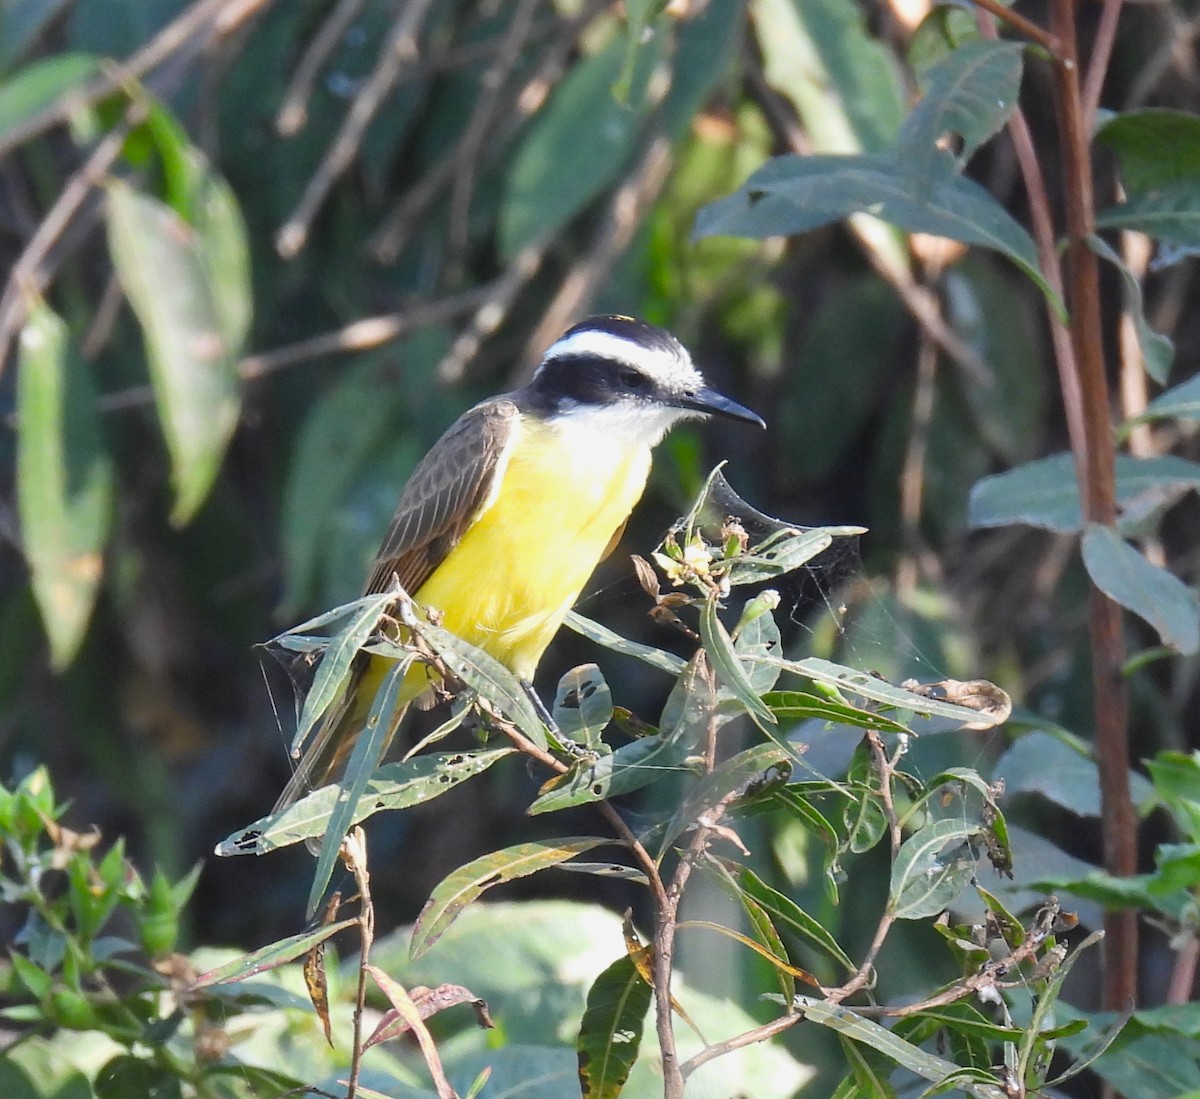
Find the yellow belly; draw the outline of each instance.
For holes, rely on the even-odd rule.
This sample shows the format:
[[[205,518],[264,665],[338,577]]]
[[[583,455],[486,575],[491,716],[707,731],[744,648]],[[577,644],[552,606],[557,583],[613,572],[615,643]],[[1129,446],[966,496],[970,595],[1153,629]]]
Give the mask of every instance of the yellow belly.
[[[495,497],[458,544],[415,595],[417,603],[440,610],[445,628],[488,652],[522,678],[531,678],[538,661],[618,530],[642,494],[651,463],[647,447],[618,447],[610,435],[523,421]]]

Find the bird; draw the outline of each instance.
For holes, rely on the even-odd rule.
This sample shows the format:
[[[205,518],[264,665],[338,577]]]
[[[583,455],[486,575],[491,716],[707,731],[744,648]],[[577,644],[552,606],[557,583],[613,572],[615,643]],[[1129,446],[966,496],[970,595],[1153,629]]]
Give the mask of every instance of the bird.
[[[581,320],[550,345],[526,386],[481,402],[462,414],[430,449],[408,479],[365,585],[366,596],[400,588],[447,630],[489,654],[516,675],[542,715],[547,713],[531,687],[537,664],[597,565],[614,549],[647,482],[652,450],[679,421],[715,415],[766,427],[759,415],[708,386],[683,345],[666,330],[631,317],[606,313]],[[335,781],[367,719],[372,702],[391,664],[386,656],[359,653],[341,697],[327,710],[275,807],[278,813],[312,789]],[[429,670],[417,664],[405,676],[391,722],[393,735],[409,703],[425,703],[433,689]]]

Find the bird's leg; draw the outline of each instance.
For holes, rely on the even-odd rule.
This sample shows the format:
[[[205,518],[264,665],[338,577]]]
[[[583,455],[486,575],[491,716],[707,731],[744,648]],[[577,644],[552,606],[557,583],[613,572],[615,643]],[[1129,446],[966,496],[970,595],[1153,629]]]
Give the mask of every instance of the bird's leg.
[[[567,755],[576,759],[585,758],[593,754],[588,748],[563,735],[552,715],[547,709],[530,681],[522,679],[520,682],[538,717],[546,727],[552,740],[559,749]]]
[[[552,715],[547,709],[536,691],[532,682],[522,678],[520,682],[521,686],[532,705],[538,717],[555,738],[561,739],[559,729]]]

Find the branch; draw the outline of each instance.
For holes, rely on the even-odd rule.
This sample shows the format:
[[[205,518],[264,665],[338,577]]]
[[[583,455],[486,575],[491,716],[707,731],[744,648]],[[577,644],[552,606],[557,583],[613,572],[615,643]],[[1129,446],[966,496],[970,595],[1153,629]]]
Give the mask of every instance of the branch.
[[[1086,475],[1080,482],[1081,503],[1087,521],[1110,526],[1116,521],[1115,451],[1102,339],[1098,259],[1085,240],[1094,230],[1093,176],[1089,153],[1089,132],[1080,89],[1074,0],[1052,0],[1050,21],[1062,47],[1053,67],[1063,169],[1068,239],[1065,268],[1073,350],[1083,404],[1084,452],[1075,459]],[[1104,864],[1108,873],[1126,877],[1137,870],[1137,820],[1129,788],[1128,697],[1121,671],[1125,656],[1122,609],[1092,584],[1089,593],[1089,629],[1091,641],[1096,758],[1100,775]],[[1106,913],[1107,945],[1104,970],[1104,1006],[1110,1010],[1124,1010],[1135,1001],[1137,981],[1137,915],[1133,909]]]
[[[295,210],[276,234],[276,249],[283,258],[292,258],[304,247],[314,218],[334,184],[348,168],[361,143],[366,130],[405,66],[417,58],[416,30],[433,0],[408,0],[393,23],[376,65],[355,99],[337,135],[311,178]]]
[[[231,32],[271,0],[198,0],[164,28],[146,45],[121,64],[108,67],[107,71],[79,93],[61,96],[48,106],[0,137],[0,157],[31,138],[67,121],[83,107],[92,105],[136,81],[186,46],[191,46],[196,54],[201,50],[212,33],[222,36]]]

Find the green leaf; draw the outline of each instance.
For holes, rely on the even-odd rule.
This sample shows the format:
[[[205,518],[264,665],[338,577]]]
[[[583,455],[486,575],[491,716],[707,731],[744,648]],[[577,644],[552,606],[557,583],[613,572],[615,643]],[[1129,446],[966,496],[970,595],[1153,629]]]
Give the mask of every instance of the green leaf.
[[[316,913],[337,861],[342,840],[349,832],[363,795],[386,750],[394,728],[397,701],[406,676],[416,659],[415,653],[408,653],[388,668],[374,696],[363,729],[356,738],[344,774],[338,782],[338,795],[327,823],[307,904],[307,916],[311,920]]]
[[[189,988],[198,989],[221,984],[240,982],[294,960],[341,931],[358,924],[357,918],[350,918],[330,924],[283,939],[251,953],[237,958],[200,975]]]
[[[615,179],[625,165],[651,103],[648,94],[649,77],[659,61],[665,36],[660,29],[651,42],[639,49],[626,101],[620,103],[611,90],[619,82],[625,58],[625,42],[617,36],[603,49],[576,63],[558,84],[529,127],[517,152],[510,162],[499,219],[498,238],[502,261],[511,261],[524,248],[559,232]],[[581,126],[585,127],[590,139],[579,141]]]
[[[755,718],[772,725],[776,724],[776,718],[767,705],[762,701],[738,655],[734,650],[732,639],[717,615],[717,602],[715,596],[707,599],[700,613],[700,634],[703,645],[722,684],[730,690],[739,703]]]
[[[581,743],[593,749],[601,742],[604,731],[612,720],[613,710],[611,691],[598,666],[594,664],[583,664],[569,671],[559,680],[552,715],[561,735]]]
[[[71,663],[84,637],[103,573],[103,553],[111,528],[114,492],[114,470],[103,443],[90,370],[74,355],[65,323],[40,300],[32,303],[20,339],[18,388],[17,499],[25,555],[31,571],[32,587],[49,638],[52,664],[59,671]]]
[[[843,153],[884,150],[893,144],[905,113],[906,91],[900,65],[885,45],[868,33],[862,9],[850,0],[757,0],[752,6],[753,20],[768,82],[792,103],[816,151]]]
[[[32,63],[0,83],[0,139],[64,95],[80,90],[99,72],[98,59],[89,53],[63,53]]]
[[[677,837],[709,809],[733,795],[730,805],[735,806],[746,800],[764,797],[785,784],[791,776],[794,751],[770,742],[752,746],[723,761],[701,778],[666,824],[660,848],[664,853]]]
[[[767,657],[762,657],[763,662],[775,664],[785,670],[850,694],[902,711],[909,711],[923,717],[943,717],[962,724],[973,724],[989,721],[998,722],[985,711],[949,703],[896,686],[876,676],[822,658],[812,657],[796,661]]]
[[[1006,1091],[988,1074],[963,1069],[954,1063],[930,1054],[899,1037],[892,1031],[857,1014],[852,1009],[826,1003],[814,998],[801,995],[796,998],[795,1006],[805,1018],[833,1030],[886,1056],[924,1079],[937,1084],[953,1081],[956,1089],[979,1099],[1005,1099]]]
[[[1102,258],[1114,265],[1121,276],[1124,306],[1133,321],[1147,374],[1160,385],[1166,382],[1174,356],[1174,345],[1169,338],[1155,331],[1151,326],[1145,314],[1142,287],[1136,276],[1118,253],[1103,239],[1093,234],[1087,238],[1088,245]]]
[[[396,405],[382,396],[394,387],[392,362],[373,359],[350,367],[309,407],[294,448],[284,489],[281,522],[285,588],[282,613],[293,612],[313,595],[318,569],[327,552],[335,511],[350,491],[357,473],[391,424]],[[420,455],[413,453],[413,465]]]
[[[302,632],[322,624],[321,618],[327,621],[349,615],[346,623],[328,642],[306,696],[291,747],[293,755],[298,752],[321,717],[343,690],[349,678],[352,663],[360,650],[375,630],[384,611],[396,598],[391,592],[368,596],[301,625],[291,632]]]
[[[122,1054],[112,1058],[97,1071],[95,1081],[95,1096],[99,1099],[127,1099],[131,1096],[144,1096],[148,1099],[179,1099],[182,1095],[182,1083],[180,1077],[163,1065],[134,1055]]]
[[[653,647],[629,640],[598,623],[571,610],[563,622],[569,628],[597,644],[616,652],[633,657],[659,670],[677,677],[686,666],[686,661],[675,655]]]
[[[932,161],[947,133],[961,137],[961,147],[955,157],[960,167],[965,165],[980,146],[1003,127],[1016,105],[1021,79],[1024,47],[1021,43],[1001,40],[984,39],[966,43],[948,54],[922,74],[923,96],[906,119],[899,138],[901,163],[923,179],[936,169]]]
[[[1035,729],[1015,740],[996,764],[993,772],[1005,782],[1006,795],[1027,792],[1038,793],[1076,814],[1094,817],[1100,815],[1098,768],[1084,745],[1075,746],[1045,731]],[[1142,804],[1150,794],[1150,786],[1143,776],[1133,772],[1129,776],[1135,803]]]
[[[512,747],[477,751],[436,753],[384,765],[372,775],[356,807],[348,828],[377,812],[408,808],[434,799],[486,770],[503,757],[513,754]],[[217,848],[217,855],[260,854],[325,834],[331,813],[342,794],[337,786],[325,786],[309,794],[279,813],[266,816],[229,836]]]
[[[878,712],[860,708],[822,696],[800,691],[771,691],[763,696],[763,700],[778,718],[813,719],[867,729],[892,732],[907,732],[906,726]]]
[[[652,998],[652,988],[640,975],[631,958],[626,954],[604,970],[590,987],[577,1041],[579,1077],[584,1099],[615,1099],[620,1093],[637,1058],[646,1017]]]
[[[906,174],[892,154],[864,154],[860,155],[780,156],[766,161],[738,191],[703,208],[697,216],[694,237],[737,236],[756,238],[799,234],[861,211],[911,232],[923,232],[993,249],[1009,257],[1038,285],[1061,313],[1062,306],[1040,272],[1033,239],[986,190],[971,180],[954,172],[946,153],[928,178],[917,181]]]
[[[612,843],[609,839],[593,837],[567,837],[560,840],[520,844],[500,850],[473,860],[451,873],[434,889],[414,924],[410,948],[410,957],[415,960],[432,947],[464,908],[493,886],[532,874],[559,864],[596,847]]]
[[[826,550],[835,538],[856,537],[866,532],[866,527],[819,527],[797,530],[785,528],[767,541],[732,559],[728,573],[730,584],[735,585],[755,583],[776,578],[799,568]]]
[[[531,816],[610,798],[639,789],[660,779],[665,773],[678,770],[694,747],[694,737],[648,736],[621,746],[611,753],[592,760],[581,759],[563,779],[536,799],[526,810]]]
[[[1096,130],[1094,141],[1116,152],[1120,162],[1122,181],[1127,194],[1138,194],[1168,185],[1200,179],[1200,117],[1185,112],[1158,108],[1122,112],[1110,119]]]
[[[961,819],[940,819],[919,829],[901,845],[892,866],[889,906],[896,919],[920,919],[937,915],[953,901],[975,873],[977,859],[969,841],[982,831],[979,823]]]
[[[1176,418],[1190,420],[1200,420],[1200,373],[1186,381],[1162,393],[1150,402],[1138,420],[1148,420],[1164,418]]]
[[[970,525],[977,528],[1003,526],[1016,523],[1067,533],[1082,530],[1084,525],[1073,459],[1070,454],[1058,454],[982,479],[973,487],[970,497]],[[1118,505],[1127,509],[1139,503],[1139,497],[1157,497],[1168,493],[1173,496],[1200,487],[1200,465],[1171,455],[1142,459],[1118,454],[1116,461],[1116,491]]]
[[[638,57],[647,39],[652,36],[651,24],[665,9],[667,0],[628,0],[623,6],[626,25],[624,59],[620,75],[613,88],[614,97],[622,103],[627,103]]]
[[[1200,651],[1200,600],[1195,591],[1166,570],[1153,564],[1141,553],[1127,543],[1113,529],[1097,524],[1088,524],[1082,539],[1083,561],[1094,583],[1114,601],[1132,611],[1155,628],[1163,642],[1186,656]]]
[[[1194,842],[1200,842],[1200,752],[1161,751],[1152,759],[1145,761],[1154,785],[1154,792],[1175,818],[1178,827]]]
[[[730,872],[739,889],[756,902],[773,920],[777,928],[791,931],[822,952],[827,954],[844,967],[849,974],[857,968],[827,929],[792,900],[762,880],[750,868],[723,861],[723,866]]]
[[[521,683],[512,672],[489,654],[440,627],[421,621],[414,627],[435,651],[452,675],[500,710],[532,742],[544,750],[548,747],[547,730]]]
[[[1096,216],[1095,224],[1098,229],[1130,229],[1142,232],[1157,239],[1192,248],[1200,248],[1200,178],[1192,178],[1163,185],[1149,191],[1131,195],[1125,202],[1101,211]]]
[[[1045,420],[1049,389],[1045,372],[1040,367],[1045,355],[1042,318],[1037,315],[1038,303],[1027,297],[1024,286],[986,256],[971,256],[942,273],[942,290],[947,318],[956,333],[974,350],[985,368],[982,377],[973,376],[956,387],[971,412],[973,426],[988,446],[1009,464],[1027,461],[1036,455]],[[947,411],[950,461],[963,465],[962,425],[957,401],[941,392],[938,405]],[[960,508],[963,496],[955,489],[954,505]],[[935,416],[934,427],[940,427],[944,420]]]
[[[191,519],[210,491],[241,411],[237,356],[244,334],[240,312],[230,304],[239,294],[248,300],[248,287],[223,284],[235,265],[229,261],[228,238],[241,230],[227,222],[229,203],[214,201],[212,224],[192,227],[162,202],[134,191],[125,182],[113,181],[108,188],[107,218],[109,246],[120,282],[142,326],[156,402],[171,461],[175,503],[171,520],[179,526]]]

